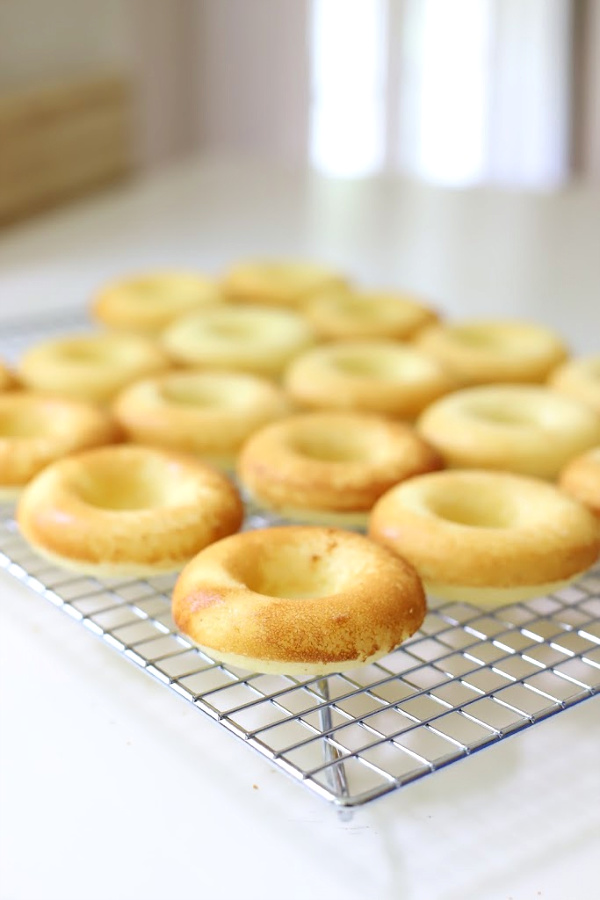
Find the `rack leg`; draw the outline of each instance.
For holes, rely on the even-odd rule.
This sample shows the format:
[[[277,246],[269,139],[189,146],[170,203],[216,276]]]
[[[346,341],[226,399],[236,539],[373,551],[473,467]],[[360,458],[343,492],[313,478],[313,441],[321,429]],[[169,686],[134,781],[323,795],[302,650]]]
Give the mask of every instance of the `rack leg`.
[[[337,797],[349,796],[348,785],[342,755],[326,738],[324,744],[324,757],[326,763],[333,763],[326,771],[330,787]],[[332,725],[328,679],[325,677],[318,680],[315,691],[326,701],[319,710],[319,722],[322,732],[327,733],[331,731]],[[347,820],[352,817],[352,809],[341,807],[340,814],[342,819]]]

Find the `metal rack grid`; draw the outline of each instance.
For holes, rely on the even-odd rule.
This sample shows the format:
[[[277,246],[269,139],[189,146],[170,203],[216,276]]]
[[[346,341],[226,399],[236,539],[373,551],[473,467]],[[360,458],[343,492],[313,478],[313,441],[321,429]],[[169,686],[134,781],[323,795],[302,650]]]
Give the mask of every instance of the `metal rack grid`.
[[[170,613],[170,592],[175,576],[136,580],[100,581],[51,566],[31,551],[19,534],[9,505],[0,507],[0,565],[198,709],[209,715],[299,782],[342,809],[357,806],[396,789],[597,693],[600,688],[600,568],[555,594],[485,612],[467,604],[430,601],[430,610],[419,633],[378,663],[318,679],[254,674],[215,662],[175,629]],[[23,346],[44,335],[78,325],[71,316],[40,323],[15,325],[3,332],[0,353],[13,358]],[[245,527],[259,527],[265,520],[250,514]]]

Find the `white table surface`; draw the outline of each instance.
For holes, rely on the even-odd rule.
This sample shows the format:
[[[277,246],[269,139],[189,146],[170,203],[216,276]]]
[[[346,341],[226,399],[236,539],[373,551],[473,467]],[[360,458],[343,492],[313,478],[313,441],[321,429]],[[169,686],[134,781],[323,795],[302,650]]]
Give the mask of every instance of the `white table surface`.
[[[156,900],[163,897],[284,898],[447,900],[586,900],[600,896],[600,698],[590,699],[354,812],[349,821],[130,663],[3,571],[0,575],[0,899],[5,900]],[[341,182],[256,166],[196,161],[5,232],[0,239],[0,319],[62,306],[84,307],[95,287],[112,275],[163,265],[195,267],[218,274],[232,259],[255,254],[316,258],[342,267],[367,286],[402,286],[419,291],[451,315],[515,315],[541,320],[561,330],[575,352],[598,352],[600,340],[600,193],[578,187],[548,197],[488,191],[454,192],[384,180]]]

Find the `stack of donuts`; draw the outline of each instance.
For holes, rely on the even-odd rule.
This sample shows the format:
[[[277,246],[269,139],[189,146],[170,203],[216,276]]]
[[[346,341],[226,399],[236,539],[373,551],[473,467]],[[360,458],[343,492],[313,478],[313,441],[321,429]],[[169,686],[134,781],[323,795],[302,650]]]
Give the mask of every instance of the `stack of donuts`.
[[[0,365],[0,500],[17,502],[17,525],[34,550],[52,563],[99,577],[145,577],[174,570],[173,614],[178,627],[215,659],[256,671],[316,675],[352,668],[384,656],[419,629],[426,613],[426,596],[490,607],[555,592],[594,565],[600,553],[600,357],[573,357],[558,334],[538,323],[502,319],[450,321],[423,299],[396,291],[362,289],[336,270],[310,263],[254,260],[235,264],[218,279],[192,272],[153,272],[102,286],[90,304],[90,331],[46,340],[26,349],[12,372]],[[261,527],[248,527],[248,510],[261,512]]]

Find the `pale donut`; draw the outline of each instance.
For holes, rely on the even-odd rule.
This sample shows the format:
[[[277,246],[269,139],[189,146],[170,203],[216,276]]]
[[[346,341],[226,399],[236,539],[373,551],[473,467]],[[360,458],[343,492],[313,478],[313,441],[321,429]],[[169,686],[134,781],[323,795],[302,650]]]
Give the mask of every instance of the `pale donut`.
[[[540,325],[524,321],[472,319],[460,322],[435,324],[422,330],[415,339],[416,346],[436,357],[443,364],[465,385],[470,385],[500,382],[535,383],[544,382],[552,370],[566,358],[567,350],[561,339],[552,331]]]
[[[556,390],[581,401],[587,404],[600,415],[600,355],[595,356],[579,357],[568,361],[554,370],[549,379],[549,385]]]
[[[205,276],[189,272],[163,271],[126,278],[104,286],[94,298],[91,309],[92,318],[109,327],[120,330],[149,333],[158,333],[175,319],[196,309],[221,302],[222,296],[215,282]]]
[[[236,370],[273,377],[279,375],[288,362],[296,355],[314,342],[314,336],[309,326],[299,314],[288,310],[281,310],[264,307],[241,307],[228,304],[190,315],[176,321],[163,333],[162,340],[165,350],[176,363],[194,367]]]
[[[558,483],[560,488],[590,509],[600,520],[600,445],[571,460],[561,472]]]
[[[175,586],[172,602],[173,616],[177,626],[214,659],[252,671],[300,676],[319,675],[351,669],[376,660],[390,652],[420,627],[426,611],[423,589],[414,569],[400,558],[362,536],[345,531],[318,527],[291,526],[244,532],[221,541],[201,552],[185,567]]]
[[[373,415],[336,412],[319,412],[294,415],[266,426],[255,433],[242,448],[237,469],[240,482],[250,498],[260,507],[285,518],[314,523],[352,527],[365,527],[369,510],[381,494],[402,479],[441,467],[439,457],[408,425]]]
[[[31,347],[22,357],[18,366],[18,373],[25,384],[32,389],[68,397],[103,403],[108,402],[127,384],[142,377],[167,369],[169,365],[168,358],[156,343],[148,338],[115,333],[77,335],[47,340]]]
[[[342,275],[326,266],[310,262],[266,259],[245,261],[234,264],[224,276],[221,285],[225,298],[234,303],[241,303],[293,308],[299,307],[318,291],[331,286],[345,285],[346,280]]]
[[[404,340],[411,338],[422,328],[438,319],[438,313],[414,297],[405,293],[369,290],[359,291],[341,287],[333,287],[317,293],[306,305],[305,314],[319,337],[323,339],[355,339],[382,338]]]
[[[370,517],[369,535],[413,564],[430,594],[442,599],[470,602],[482,606],[501,605],[551,593],[577,577],[595,563],[600,549],[600,536],[594,516],[580,504],[565,495],[556,487],[540,480],[512,474],[471,470],[439,472],[413,478],[392,489],[377,502]]]
[[[585,405],[542,386],[532,385],[499,385],[467,388],[448,395],[435,402],[422,414],[417,423],[418,432],[439,451],[448,467],[456,468],[469,467],[503,470],[550,479],[554,479],[569,459],[600,442],[600,417]]]
[[[218,467],[230,469],[243,442],[260,427],[291,412],[290,404],[281,388],[266,379],[248,374],[216,371],[199,372],[188,370],[168,373],[164,375],[134,383],[120,394],[113,405],[114,413],[128,435],[134,441],[195,453]]]
[[[17,510],[18,524],[23,535],[39,554],[56,564],[102,578],[119,576],[142,577],[181,569],[186,562],[207,545],[238,530],[243,519],[243,508],[237,491],[225,476],[191,456],[133,444],[122,444],[78,453],[51,464],[32,480],[22,493]]]
[[[115,421],[104,411],[92,404],[25,391],[7,393],[0,396],[0,499],[5,500],[16,497],[25,484],[50,462],[77,450],[115,442],[120,439],[121,433]]]
[[[303,406],[318,409],[345,409],[378,413],[400,418],[413,419],[428,405],[457,386],[455,381],[436,360],[407,345],[381,339],[368,341],[351,340],[315,347],[300,355],[290,364],[284,376],[284,385],[294,401]]]
[[[17,386],[17,380],[11,371],[0,361],[0,394]]]

